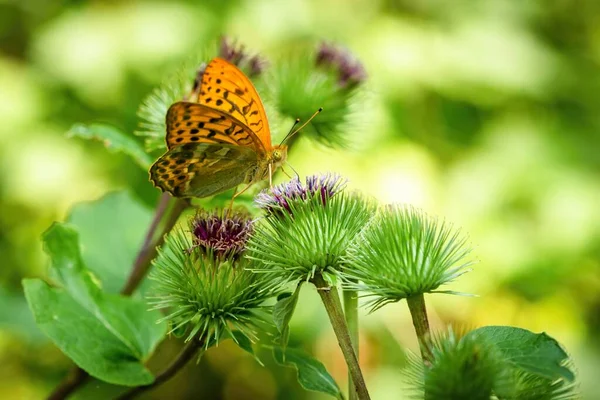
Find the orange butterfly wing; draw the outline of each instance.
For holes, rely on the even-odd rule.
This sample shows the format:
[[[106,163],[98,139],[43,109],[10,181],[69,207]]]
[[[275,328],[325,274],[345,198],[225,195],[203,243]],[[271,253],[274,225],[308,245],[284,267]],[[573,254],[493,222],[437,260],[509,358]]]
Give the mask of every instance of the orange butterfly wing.
[[[168,150],[187,143],[223,143],[251,147],[258,153],[264,153],[265,148],[258,137],[244,124],[231,116],[217,109],[213,109],[205,105],[188,102],[176,102],[169,108],[166,119],[167,125],[166,141]]]
[[[270,131],[265,110],[261,100],[255,88],[249,78],[236,66],[221,58],[214,58],[206,67],[202,76],[198,103],[219,111],[231,116],[236,120],[244,124],[258,139],[262,144],[265,150],[269,151],[273,149],[271,141]]]

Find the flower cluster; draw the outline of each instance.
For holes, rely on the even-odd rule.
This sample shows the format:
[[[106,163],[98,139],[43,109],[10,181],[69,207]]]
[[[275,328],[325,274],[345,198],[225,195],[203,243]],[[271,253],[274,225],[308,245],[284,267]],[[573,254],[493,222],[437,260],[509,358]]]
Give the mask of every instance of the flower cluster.
[[[253,77],[261,74],[267,65],[267,62],[257,54],[252,56],[245,52],[244,46],[233,42],[225,36],[223,36],[220,41],[219,54],[220,57],[240,67],[247,68],[248,76]]]
[[[278,209],[282,209],[291,214],[290,202],[301,200],[305,200],[317,196],[325,206],[327,200],[342,190],[348,181],[337,174],[329,174],[317,175],[308,176],[305,181],[305,185],[302,184],[298,176],[296,176],[287,183],[276,186],[270,191],[264,190],[256,196],[255,201],[259,208],[263,209],[271,213]]]
[[[202,249],[207,255],[210,251],[217,257],[222,259],[230,257],[234,259],[238,259],[244,250],[246,242],[252,230],[252,221],[246,217],[239,215],[235,215],[225,218],[216,212],[210,213],[203,212],[196,216],[191,222],[191,229],[193,236],[195,247]]]

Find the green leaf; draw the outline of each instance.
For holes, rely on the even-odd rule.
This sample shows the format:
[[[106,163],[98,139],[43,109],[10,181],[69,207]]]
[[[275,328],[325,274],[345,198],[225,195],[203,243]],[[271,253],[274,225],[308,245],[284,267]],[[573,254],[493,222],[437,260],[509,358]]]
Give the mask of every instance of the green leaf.
[[[252,355],[255,360],[262,366],[265,366],[259,358],[258,358],[253,349],[251,340],[242,332],[238,330],[233,330],[231,333],[232,338],[237,345],[243,350],[247,352]]]
[[[302,282],[300,282],[293,294],[285,297],[280,296],[273,309],[273,316],[274,322],[280,334],[280,344],[284,349],[287,345],[289,337],[289,325],[298,301],[300,288],[301,288]]]
[[[107,292],[118,293],[124,285],[152,219],[152,212],[133,198],[128,192],[117,192],[109,194],[94,202],[77,204],[71,211],[68,221],[76,227],[79,233],[83,260],[85,264],[101,282],[103,289]]]
[[[305,389],[329,394],[339,399],[342,399],[342,394],[337,384],[328,372],[322,363],[300,350],[287,348],[283,349],[278,347],[273,347],[273,354],[276,361],[279,365],[286,366],[294,366],[297,370],[297,376],[299,384]]]
[[[562,379],[572,382],[575,378],[573,372],[565,365],[569,358],[568,354],[564,351],[558,342],[545,333],[536,334],[525,329],[507,326],[487,326],[472,331],[467,335],[474,335],[484,340],[495,348],[505,361],[516,367],[534,374],[551,380]]]
[[[52,288],[42,281],[36,279],[23,281],[26,297],[38,326],[58,347],[78,365],[96,378],[115,384],[135,386],[151,383],[154,378],[143,364],[166,333],[166,323],[159,324],[155,323],[161,316],[159,312],[147,310],[147,305],[142,301],[102,292],[93,276],[86,268],[81,259],[77,232],[67,224],[55,223],[43,234],[44,248],[51,260],[51,271],[64,288]]]
[[[142,146],[133,138],[115,127],[105,124],[94,123],[89,125],[81,124],[75,124],[67,133],[67,137],[80,137],[86,139],[97,140],[102,142],[106,148],[113,152],[122,152],[133,158],[143,169],[147,170],[152,163],[152,159],[144,150]]]

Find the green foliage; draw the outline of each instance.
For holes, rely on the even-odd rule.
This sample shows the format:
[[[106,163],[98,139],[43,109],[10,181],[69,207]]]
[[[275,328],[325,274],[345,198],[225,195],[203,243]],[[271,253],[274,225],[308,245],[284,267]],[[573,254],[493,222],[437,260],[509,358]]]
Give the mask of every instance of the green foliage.
[[[44,247],[51,260],[51,271],[63,288],[53,288],[39,279],[24,279],[25,294],[38,326],[62,351],[92,376],[110,383],[133,386],[151,383],[154,378],[143,364],[163,337],[165,333],[165,324],[154,324],[158,316],[156,312],[148,312],[145,303],[140,301],[102,292],[94,276],[83,264],[77,232],[72,226],[56,223],[44,233]]]
[[[67,220],[76,227],[79,233],[83,260],[88,269],[98,278],[102,287],[106,292],[115,293],[119,292],[123,286],[143,241],[144,236],[152,218],[152,212],[137,201],[127,192],[116,192],[107,195],[98,200],[87,203],[80,203],[73,208]]]
[[[0,111],[7,133],[0,136],[2,158],[0,244],[4,264],[0,293],[0,334],[8,371],[7,397],[41,397],[57,375],[46,370],[53,357],[22,358],[30,346],[19,345],[30,325],[21,318],[23,302],[4,294],[25,275],[36,275],[43,268],[31,244],[48,221],[78,199],[96,196],[99,188],[126,183],[147,203],[157,195],[140,170],[117,180],[104,172],[115,167],[104,151],[74,141],[63,141],[61,128],[77,120],[117,120],[123,131],[104,124],[75,125],[68,135],[102,141],[112,150],[126,153],[145,169],[153,160],[127,133],[136,125],[135,107],[165,66],[199,50],[191,42],[214,43],[214,33],[235,25],[236,32],[252,32],[248,44],[270,50],[273,61],[282,47],[294,55],[272,63],[272,74],[257,82],[269,105],[274,104],[272,127],[277,127],[277,117],[306,119],[321,106],[325,109],[297,138],[306,134],[331,147],[347,146],[351,135],[364,139],[359,164],[334,157],[340,168],[362,177],[361,188],[383,198],[419,199],[437,209],[448,210],[477,234],[488,269],[473,279],[483,279],[497,309],[468,309],[466,316],[501,312],[524,297],[537,300],[521,310],[527,315],[559,314],[557,331],[578,331],[585,366],[595,373],[598,323],[595,317],[598,301],[596,208],[598,147],[597,19],[599,4],[591,0],[507,7],[502,1],[479,7],[448,1],[363,2],[352,8],[321,2],[282,8],[240,0],[230,2],[113,3],[100,7],[80,1],[75,8],[23,7],[18,1],[2,6],[5,54],[0,57],[0,84],[8,91]],[[158,340],[157,313],[148,313],[143,303],[114,295],[122,286],[150,221],[150,212],[128,197],[113,196],[75,208],[68,220],[80,231],[79,245],[53,249],[56,265],[50,269],[60,289],[38,280],[24,280],[25,293],[40,328],[72,359],[107,382],[150,382],[152,378],[142,364]],[[267,233],[257,245],[271,252],[257,255],[269,264],[242,264],[260,273],[277,271],[279,281],[303,279],[318,271],[344,272],[344,262],[362,264],[343,281],[346,287],[371,296],[372,309],[416,293],[434,291],[467,270],[466,244],[452,235],[453,229],[426,217],[369,225],[372,242],[355,243],[357,251],[347,250],[346,235],[330,235],[331,226],[354,229],[347,221],[311,220],[300,212],[299,222],[293,213],[270,214],[258,225]],[[571,365],[564,350],[551,337],[509,327],[489,327],[437,340],[436,366],[426,375],[422,368],[423,398],[479,398],[555,400],[578,398]],[[165,110],[188,93],[199,65],[218,53],[211,49],[183,67],[145,100],[139,111],[139,132],[149,153],[164,149]],[[319,53],[301,49],[296,42],[324,30],[353,44],[370,65],[377,102],[367,105],[360,101],[361,81],[349,86],[340,80],[339,61],[318,65]],[[298,291],[274,305],[273,316],[285,345]],[[323,378],[317,365],[298,361],[300,380],[333,395],[335,383]],[[210,300],[222,301],[216,289],[229,296],[242,285],[226,283],[228,274],[210,263],[204,278],[220,277]],[[195,381],[169,392],[169,396],[208,396]],[[328,162],[307,151],[292,154],[311,168],[323,168]],[[241,348],[253,354],[249,333],[230,328],[229,334]],[[354,129],[353,116],[374,108],[363,130]],[[230,193],[197,202],[208,207],[229,203]],[[386,368],[379,364],[370,371],[375,381],[384,383]],[[415,162],[407,172],[393,163],[405,156]],[[170,295],[181,296],[192,284],[171,287]],[[290,219],[274,230],[269,218]],[[235,380],[222,376],[224,394]],[[282,10],[300,24],[289,26]],[[389,346],[378,343],[381,354],[391,353]],[[268,320],[268,306],[255,321]],[[278,397],[293,397],[293,393],[278,391]],[[294,356],[278,358],[294,365]],[[597,393],[598,382],[591,382],[591,393]],[[168,253],[171,261],[184,254]],[[90,395],[107,397],[100,389]],[[281,241],[270,248],[267,239]],[[488,384],[495,375],[491,397]],[[288,229],[297,223],[307,229]],[[406,257],[384,257],[384,252]],[[188,326],[173,327],[178,334]],[[374,238],[377,230],[388,234]]]
[[[130,136],[115,127],[105,124],[94,123],[96,124],[75,124],[67,133],[67,137],[78,137],[90,140],[96,140],[101,142],[109,150],[113,152],[121,152],[133,158],[143,170],[147,170],[152,163],[152,159],[144,150],[140,144]]]
[[[556,340],[544,333],[536,334],[525,329],[507,326],[486,326],[470,332],[468,336],[473,336],[486,341],[497,350],[498,354],[508,363],[515,367],[549,380],[563,379],[570,382],[574,380],[574,374],[567,366],[569,357]]]
[[[301,286],[303,285],[301,281],[297,286],[295,291],[291,295],[285,296],[279,296],[277,303],[273,306],[273,316],[274,322],[280,334],[280,344],[285,351],[289,337],[289,324],[297,305]]]
[[[215,258],[199,249],[193,241],[190,234],[178,229],[169,235],[154,264],[155,268],[151,275],[154,284],[152,288],[153,295],[151,301],[156,309],[166,309],[169,315],[162,319],[170,322],[172,331],[185,326],[188,332],[187,341],[197,335],[219,341],[222,335],[226,333],[232,337],[231,330],[235,329],[255,340],[257,330],[272,325],[270,315],[271,307],[263,303],[276,295],[277,285],[268,275],[258,275],[246,270],[247,262],[243,257],[239,260]]]
[[[345,286],[349,289],[367,292],[365,296],[373,298],[367,303],[373,311],[391,302],[395,302],[413,295],[435,292],[438,287],[455,279],[467,271],[472,262],[468,257],[470,250],[466,245],[466,238],[446,224],[428,216],[416,208],[391,205],[381,209],[351,245],[344,259],[346,266],[343,271]]]
[[[234,342],[243,350],[252,355],[255,360],[262,366],[265,366],[262,362],[257,356],[253,349],[252,345],[252,341],[242,332],[234,329],[231,333],[231,337]]]
[[[328,372],[322,363],[300,350],[288,348],[284,349],[277,347],[273,347],[273,356],[278,364],[284,366],[292,366],[296,368],[297,372],[298,381],[304,389],[329,394],[339,399],[343,398],[340,390],[335,381]]]

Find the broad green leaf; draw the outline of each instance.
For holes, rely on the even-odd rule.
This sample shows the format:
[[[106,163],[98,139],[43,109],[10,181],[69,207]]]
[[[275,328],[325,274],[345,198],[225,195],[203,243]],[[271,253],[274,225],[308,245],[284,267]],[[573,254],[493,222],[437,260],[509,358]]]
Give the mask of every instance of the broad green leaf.
[[[516,367],[542,377],[552,380],[561,378],[571,382],[575,379],[573,372],[565,365],[568,361],[569,357],[556,340],[544,333],[536,334],[525,329],[507,326],[487,326],[472,331],[468,335],[475,335],[493,346],[506,361]]]
[[[80,137],[86,139],[97,140],[103,143],[106,148],[114,152],[122,152],[133,158],[143,169],[147,170],[152,163],[152,159],[144,150],[143,146],[137,142],[134,138],[121,131],[115,127],[105,124],[94,123],[89,125],[81,124],[75,124],[67,133],[67,137]]]
[[[302,281],[297,287],[293,294],[285,297],[280,296],[273,309],[273,316],[274,322],[280,334],[280,344],[285,350],[289,337],[289,325],[297,304]]]
[[[287,348],[285,350],[278,347],[273,347],[273,354],[277,363],[283,366],[294,366],[297,370],[297,376],[299,384],[306,390],[316,391],[328,394],[340,399],[342,398],[342,394],[337,384],[328,372],[322,363],[300,350]]]
[[[116,192],[109,194],[94,202],[77,204],[71,211],[68,221],[77,227],[79,233],[83,260],[88,269],[100,280],[103,290],[113,293],[118,293],[124,285],[151,222],[152,218],[152,212],[133,198],[126,192]]]
[[[157,324],[160,313],[147,311],[147,305],[142,301],[102,292],[97,282],[82,262],[79,246],[77,230],[67,224],[55,223],[43,234],[44,248],[51,260],[51,270],[56,278],[62,285],[63,289],[53,289],[40,280],[24,280],[26,297],[39,327],[58,347],[82,368],[97,378],[111,383],[125,385],[137,385],[151,383],[153,378],[143,364],[166,333],[166,323]]]
[[[96,378],[114,384],[134,386],[152,383],[154,378],[128,346],[115,336],[113,332],[98,318],[78,303],[64,290],[51,288],[40,279],[27,279],[23,281],[25,294],[36,321],[41,330],[68,356],[80,367]],[[144,303],[131,301],[129,314],[141,314],[146,312]]]

